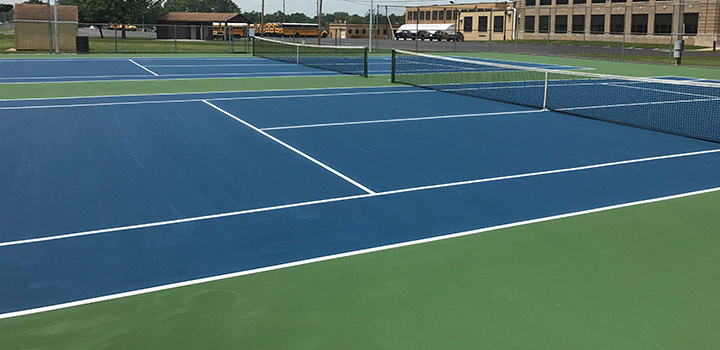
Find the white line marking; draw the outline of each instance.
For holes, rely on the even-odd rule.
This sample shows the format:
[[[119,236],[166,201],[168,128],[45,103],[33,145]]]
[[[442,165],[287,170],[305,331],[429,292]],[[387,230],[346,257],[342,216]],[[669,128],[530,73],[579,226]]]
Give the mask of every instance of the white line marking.
[[[292,129],[309,128],[324,127],[368,124],[387,123],[428,120],[443,119],[463,118],[485,116],[503,115],[522,114],[548,112],[544,110],[528,110],[526,111],[491,112],[485,113],[464,114],[452,115],[434,116],[388,119],[383,119],[362,121],[342,122],[318,124],[311,124],[288,126],[262,128],[261,130],[267,131]]]
[[[167,78],[167,74],[161,77],[161,81],[166,81],[211,79],[215,80],[222,79],[268,79],[273,78],[277,79],[284,78],[310,77],[325,78],[334,78],[342,75],[340,73],[317,71],[319,72],[310,72],[306,74],[296,74],[281,76],[243,76],[239,75],[231,76],[222,76],[212,77],[208,74],[195,77],[191,77],[187,75],[177,75],[177,78]],[[96,79],[84,80],[52,81],[41,81],[37,82],[29,81],[5,82],[0,82],[0,85],[40,84],[49,84],[87,83],[112,82],[116,82],[120,81],[124,82],[147,81],[154,78],[148,77],[144,79],[123,79],[101,80]],[[135,76],[140,77],[140,75],[132,75]],[[80,76],[86,78],[89,76]],[[118,76],[122,78],[126,76]],[[11,78],[15,80],[19,78]]]
[[[577,107],[561,108],[551,109],[554,111],[562,111],[583,110],[588,109],[611,108],[622,107],[635,106],[656,105],[669,104],[682,103],[703,102],[716,101],[720,100],[720,97],[717,98],[699,99],[684,100],[664,101],[632,103],[615,104]]]
[[[80,232],[12,241],[0,242],[0,247],[12,246],[85,236],[116,232],[193,222],[240,215],[322,204],[365,198],[391,195],[450,187],[507,180],[553,174],[572,172],[607,167],[652,161],[700,155],[720,152],[719,148],[710,150],[634,159],[614,162],[568,168],[487,178],[415,187],[368,194],[355,195],[281,205],[222,213],[171,220],[139,224]]]
[[[303,152],[273,136],[267,133],[247,122],[211,103],[206,100],[202,100],[202,102],[222,113],[232,118],[259,133],[264,136],[294,152],[321,167],[359,188],[364,191],[370,194],[376,193],[365,186],[325,164]]]
[[[86,107],[124,105],[151,104],[168,103],[199,102],[204,100],[213,101],[246,100],[274,99],[295,98],[320,97],[348,96],[357,95],[393,94],[412,93],[436,93],[438,91],[417,89],[418,90],[382,91],[356,92],[332,93],[310,94],[286,95],[250,96],[208,98],[204,99],[200,98],[192,99],[162,100],[128,101],[122,102],[88,103],[57,105],[20,106],[0,107],[0,110],[16,110],[33,109],[56,108],[63,108]]]
[[[666,90],[662,89],[653,88],[638,86],[633,86],[620,83],[608,83],[607,85],[632,89],[644,90],[648,91],[659,92],[670,94],[684,95],[689,96],[708,98],[716,98],[720,96],[714,96],[695,93],[691,93],[679,91]]]
[[[296,91],[329,90],[358,89],[358,90],[367,89],[407,89],[408,86],[395,84],[397,85],[379,86],[372,86],[330,87],[294,89],[273,89],[251,90],[214,91],[192,92],[159,93],[145,94],[131,94],[109,95],[80,96],[60,97],[36,98],[4,99],[0,99],[0,102],[36,101],[41,101],[45,100],[50,101],[56,100],[77,99],[113,98],[136,97],[161,96],[190,95],[226,94],[237,93],[255,93]]]
[[[145,65],[145,67],[173,68],[201,68],[206,67],[210,68],[217,67],[257,67],[276,66],[280,66],[289,65],[292,63],[280,62],[275,63],[244,64],[240,63],[241,64],[171,64],[149,65]],[[334,65],[351,66],[360,64],[362,63],[329,63],[326,65]],[[368,65],[387,65],[387,63],[379,62],[369,62]]]
[[[154,72],[153,71],[138,63],[131,59],[129,59],[130,62],[134,64],[148,72],[154,75],[155,76],[160,76]]]
[[[319,257],[231,273],[163,285],[69,302],[36,308],[0,314],[0,319],[6,319],[90,304],[150,293],[222,280],[276,270],[359,255],[410,246],[461,237],[526,225],[573,217],[617,209],[686,197],[720,191],[720,187],[655,198],[574,212],[482,228],[409,241]]]

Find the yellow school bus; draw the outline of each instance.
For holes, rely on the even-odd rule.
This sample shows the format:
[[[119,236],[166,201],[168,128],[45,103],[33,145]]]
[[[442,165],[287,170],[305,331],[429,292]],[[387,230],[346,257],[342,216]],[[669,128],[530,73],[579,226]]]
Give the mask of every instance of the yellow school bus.
[[[250,27],[245,23],[225,23],[213,22],[213,39],[225,39],[231,35],[236,38],[246,36],[246,30]]]
[[[276,23],[275,26],[275,31],[276,35],[284,36],[289,37],[318,37],[318,25],[310,23]],[[327,37],[328,35],[327,31],[323,30],[319,33],[321,37]]]

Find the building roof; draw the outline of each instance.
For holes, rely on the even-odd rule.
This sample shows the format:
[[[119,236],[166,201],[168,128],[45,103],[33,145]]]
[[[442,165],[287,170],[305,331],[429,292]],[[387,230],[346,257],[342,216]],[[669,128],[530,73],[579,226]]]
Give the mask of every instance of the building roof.
[[[13,20],[42,20],[46,21],[50,19],[54,19],[54,10],[53,6],[50,6],[50,18],[48,18],[48,6],[44,4],[26,4],[23,3],[15,5]],[[78,22],[78,10],[77,6],[62,5],[58,5],[57,8],[58,21],[71,21]]]
[[[211,22],[243,22],[248,23],[247,19],[238,13],[216,13],[194,12],[170,12],[157,19],[158,21],[165,22],[204,22],[202,23]]]

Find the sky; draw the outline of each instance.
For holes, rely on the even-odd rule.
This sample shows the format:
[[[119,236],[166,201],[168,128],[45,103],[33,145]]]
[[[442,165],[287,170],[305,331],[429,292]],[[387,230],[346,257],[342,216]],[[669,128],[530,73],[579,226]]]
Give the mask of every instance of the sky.
[[[323,13],[331,13],[341,11],[350,13],[363,15],[370,9],[370,0],[323,0]],[[400,14],[404,13],[404,6],[409,5],[449,4],[449,0],[421,0],[417,1],[409,0],[379,0],[373,2],[374,5],[379,4],[382,6],[381,13],[384,13],[384,5],[389,6],[388,11],[390,13]],[[316,0],[285,0],[286,12],[291,13],[299,12],[312,15],[317,13],[317,9]],[[261,0],[233,0],[240,7],[242,11],[255,11],[259,12],[261,8]],[[272,13],[282,10],[283,0],[265,0],[265,13]],[[20,3],[26,0],[0,0],[0,3]],[[479,1],[454,1],[457,3],[462,3],[469,2],[475,3],[487,1],[481,0]]]

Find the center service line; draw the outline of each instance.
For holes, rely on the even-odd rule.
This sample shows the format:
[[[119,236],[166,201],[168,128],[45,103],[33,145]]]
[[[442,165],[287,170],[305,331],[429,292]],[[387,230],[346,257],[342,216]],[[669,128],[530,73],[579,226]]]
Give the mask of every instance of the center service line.
[[[354,180],[334,169],[308,155],[271,135],[249,123],[237,117],[213,104],[205,100],[201,100],[206,104],[226,115],[247,126],[255,131],[289,149],[303,157],[320,166],[357,187],[369,194],[375,194],[375,192],[366,187]]]
[[[129,59],[130,62],[134,64],[148,72],[154,75],[155,76],[160,76],[151,70],[138,63],[131,59]]]

